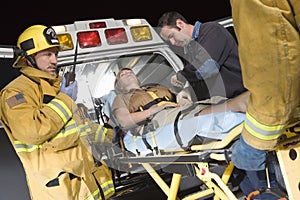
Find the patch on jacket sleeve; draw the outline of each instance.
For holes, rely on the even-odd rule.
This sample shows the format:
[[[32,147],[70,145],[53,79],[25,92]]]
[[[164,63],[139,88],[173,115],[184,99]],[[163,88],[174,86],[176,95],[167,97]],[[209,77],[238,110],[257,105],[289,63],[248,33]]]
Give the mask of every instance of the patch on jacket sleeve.
[[[11,97],[10,98],[6,100],[7,104],[12,108],[15,106],[16,106],[22,103],[26,103],[27,102],[23,95],[23,94],[20,93],[16,95]]]

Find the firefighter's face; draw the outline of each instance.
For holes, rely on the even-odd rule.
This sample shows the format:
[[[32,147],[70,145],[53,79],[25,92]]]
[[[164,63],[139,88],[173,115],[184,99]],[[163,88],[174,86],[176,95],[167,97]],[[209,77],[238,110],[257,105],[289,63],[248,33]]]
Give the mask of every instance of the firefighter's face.
[[[34,56],[34,57],[36,64],[41,71],[44,71],[52,75],[54,75],[56,74],[57,64],[58,48],[57,47],[53,47],[36,53]]]
[[[160,34],[164,40],[168,41],[173,45],[179,46],[182,47],[186,46],[191,40],[191,38],[187,32],[186,33],[185,29],[176,27],[169,26],[166,26],[162,27]]]

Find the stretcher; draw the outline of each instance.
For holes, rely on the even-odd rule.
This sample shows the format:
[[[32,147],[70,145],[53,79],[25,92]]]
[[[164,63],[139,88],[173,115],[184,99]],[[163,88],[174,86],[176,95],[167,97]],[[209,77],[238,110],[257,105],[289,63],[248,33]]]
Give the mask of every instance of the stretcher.
[[[111,155],[110,159],[113,159],[116,166],[127,165],[141,165],[157,184],[165,194],[168,200],[181,200],[204,199],[209,197],[215,200],[219,199],[224,200],[235,200],[239,199],[238,195],[235,191],[230,182],[234,167],[230,159],[231,147],[233,143],[238,137],[242,130],[242,123],[234,128],[221,140],[213,141],[203,144],[195,144],[190,146],[190,148],[183,151],[175,151],[161,150],[157,148],[153,148],[153,152],[147,155],[137,154],[129,154],[124,150],[121,155]],[[283,177],[283,183],[280,183],[285,190],[276,190],[271,188],[263,188],[259,191],[255,191],[248,196],[248,200],[260,193],[271,193],[278,196],[278,199],[297,199],[300,195],[299,187],[300,183],[300,173],[298,169],[300,165],[299,157],[300,145],[300,130],[299,121],[289,126],[283,134],[283,140],[274,151],[278,159],[281,174],[279,175]],[[179,190],[181,181],[183,176],[191,176],[196,177],[205,185],[200,187],[198,191],[179,196]],[[171,182],[166,182],[158,172],[158,168],[172,174],[172,178]],[[224,169],[221,173],[211,169],[218,166]]]

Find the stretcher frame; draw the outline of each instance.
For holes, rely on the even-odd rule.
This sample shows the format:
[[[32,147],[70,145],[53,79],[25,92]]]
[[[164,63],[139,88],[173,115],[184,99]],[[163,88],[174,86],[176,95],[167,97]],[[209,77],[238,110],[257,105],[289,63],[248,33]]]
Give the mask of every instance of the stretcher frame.
[[[192,200],[210,196],[213,196],[213,200],[238,200],[238,197],[231,190],[228,184],[230,177],[232,174],[234,167],[231,161],[228,161],[224,171],[221,175],[220,175],[209,170],[209,162],[204,159],[208,157],[209,159],[219,161],[224,161],[228,160],[226,152],[226,148],[233,140],[237,138],[242,131],[243,127],[241,123],[230,131],[223,140],[210,142],[206,144],[196,145],[191,146],[191,152],[174,152],[174,154],[163,154],[158,151],[153,151],[153,155],[147,156],[137,155],[134,157],[126,157],[117,158],[117,162],[124,164],[141,164],[147,172],[166,195],[168,200]],[[285,186],[286,186],[287,194],[289,200],[296,200],[296,197],[300,197],[300,172],[297,168],[300,164],[299,156],[300,146],[300,134],[297,134],[300,130],[299,128],[290,128],[299,123],[296,123],[288,127],[283,135],[287,138],[281,142],[275,150],[277,155]],[[203,182],[207,189],[199,188],[199,191],[188,194],[181,198],[178,197],[178,193],[181,180],[183,174],[176,172],[172,173],[172,179],[170,184],[167,184],[155,169],[157,164],[176,165],[189,165],[193,166],[195,173],[199,180]]]

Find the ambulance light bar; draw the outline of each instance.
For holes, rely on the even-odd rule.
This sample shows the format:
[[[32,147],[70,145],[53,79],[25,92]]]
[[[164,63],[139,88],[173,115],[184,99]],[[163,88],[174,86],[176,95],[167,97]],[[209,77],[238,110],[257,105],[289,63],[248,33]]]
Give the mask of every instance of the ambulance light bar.
[[[98,47],[103,45],[103,41],[109,45],[114,45],[128,43],[128,33],[134,42],[140,42],[145,41],[152,40],[151,32],[149,26],[142,23],[141,19],[130,19],[128,20],[123,20],[123,26],[115,26],[110,28],[105,21],[95,21],[88,23],[88,27],[86,31],[82,31],[82,29],[76,33],[77,40],[80,48],[85,49],[83,48]],[[72,37],[65,26],[53,26],[56,32],[61,45],[61,51],[71,50],[74,49],[74,44],[77,42],[72,40]],[[105,38],[101,38],[101,35],[105,35]],[[103,34],[100,34],[100,31],[103,31]],[[129,28],[128,32],[126,30]]]
[[[86,31],[84,32],[78,32],[77,35],[78,40],[80,48],[85,48],[92,47],[101,46],[101,42],[99,34],[97,31]]]
[[[58,39],[60,42],[60,47],[61,51],[70,50],[74,48],[74,47],[71,36],[71,35],[67,33],[65,34],[59,34],[57,35]]]
[[[150,30],[148,26],[135,26],[130,28],[132,36],[133,36],[133,40],[136,42],[150,40],[152,40],[152,36]]]
[[[107,27],[105,22],[92,22],[94,23],[89,23],[89,25],[90,29],[105,28]]]
[[[127,19],[126,21],[125,19],[125,24],[129,26],[141,25],[142,23],[141,19]]]
[[[115,44],[127,43],[128,41],[126,33],[124,28],[116,28],[114,29],[107,29],[105,30],[105,34],[108,44],[112,45]]]

